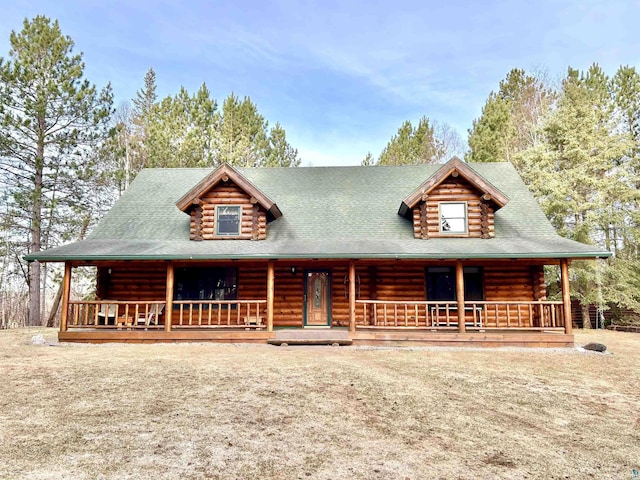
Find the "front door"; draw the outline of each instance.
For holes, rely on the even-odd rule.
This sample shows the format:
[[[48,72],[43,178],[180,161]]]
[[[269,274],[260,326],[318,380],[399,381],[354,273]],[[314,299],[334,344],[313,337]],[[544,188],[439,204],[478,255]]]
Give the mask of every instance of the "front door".
[[[330,326],[330,321],[329,314],[330,310],[329,306],[330,302],[330,282],[329,284],[330,275],[328,271],[307,271],[305,275],[305,309],[306,313],[305,326]]]

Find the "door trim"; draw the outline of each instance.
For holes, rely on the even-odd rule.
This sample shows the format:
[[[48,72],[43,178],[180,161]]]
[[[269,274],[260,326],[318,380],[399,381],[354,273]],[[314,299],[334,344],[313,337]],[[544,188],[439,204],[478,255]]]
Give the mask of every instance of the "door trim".
[[[310,328],[326,328],[332,326],[331,284],[331,270],[327,269],[305,269],[304,272],[303,301],[303,327]],[[309,273],[326,273],[327,275],[327,316],[327,325],[307,325],[307,303],[308,283]]]

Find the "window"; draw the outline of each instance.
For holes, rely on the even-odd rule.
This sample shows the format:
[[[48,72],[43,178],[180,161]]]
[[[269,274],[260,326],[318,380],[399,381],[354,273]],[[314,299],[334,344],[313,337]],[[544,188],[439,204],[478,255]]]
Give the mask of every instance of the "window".
[[[454,267],[428,267],[426,275],[427,291],[427,301],[453,301],[457,300],[456,287],[456,273]],[[480,301],[484,299],[483,280],[482,269],[478,267],[464,267],[464,289],[465,301]]]
[[[175,271],[175,279],[174,300],[207,300],[216,301],[237,299],[237,268],[177,268]]]
[[[453,234],[467,233],[467,206],[465,202],[441,202],[439,206],[441,222],[440,233]]]
[[[240,236],[241,212],[241,206],[237,205],[218,205],[216,208],[216,236]]]

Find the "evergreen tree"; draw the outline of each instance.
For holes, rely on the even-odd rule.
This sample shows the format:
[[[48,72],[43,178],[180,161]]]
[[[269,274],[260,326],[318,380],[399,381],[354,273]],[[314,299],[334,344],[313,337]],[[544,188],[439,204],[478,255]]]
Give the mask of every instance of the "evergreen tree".
[[[269,143],[266,161],[262,163],[264,166],[273,167],[286,167],[299,166],[300,162],[297,149],[295,149],[286,141],[286,132],[277,121],[275,125],[271,130],[269,136]]]
[[[0,59],[0,180],[2,187],[9,195],[13,221],[10,227],[17,237],[29,238],[22,253],[35,253],[50,246],[56,234],[61,235],[74,218],[87,192],[85,178],[92,173],[90,150],[105,134],[112,101],[109,86],[100,92],[83,77],[84,65],[81,54],[73,54],[74,43],[71,38],[62,34],[57,21],[52,22],[44,16],[37,16],[32,21],[25,19],[22,32],[11,32],[9,60]],[[30,296],[29,318],[32,325],[41,325],[40,291],[42,276],[39,262],[32,262],[29,266],[28,281]]]
[[[434,134],[434,129],[428,118],[425,116],[419,120],[417,127],[413,127],[410,121],[405,121],[398,130],[397,134],[393,136],[384,149],[379,157],[378,164],[383,165],[392,165],[415,164],[437,163],[442,160],[446,152],[443,144]]]
[[[361,161],[361,165],[364,166],[368,166],[375,165],[375,160],[371,152],[367,152],[367,154],[363,160]]]
[[[149,67],[144,78],[144,86],[136,92],[136,97],[132,100],[133,106],[131,114],[131,142],[128,143],[128,166],[133,177],[140,170],[146,166],[150,166],[150,160],[153,142],[151,131],[153,127],[154,118],[156,114],[157,101],[156,86],[156,74],[152,67]]]
[[[257,107],[247,96],[242,101],[232,93],[223,101],[222,113],[219,119],[217,135],[217,158],[219,162],[226,162],[232,165],[248,167],[265,165],[268,154],[269,141],[267,133],[268,123],[258,112]]]
[[[512,69],[500,84],[497,93],[491,92],[479,118],[474,120],[468,139],[470,149],[468,160],[474,162],[508,161],[519,167],[519,155],[528,149],[541,144],[540,129],[553,103],[553,93],[540,78],[526,74],[522,69]]]

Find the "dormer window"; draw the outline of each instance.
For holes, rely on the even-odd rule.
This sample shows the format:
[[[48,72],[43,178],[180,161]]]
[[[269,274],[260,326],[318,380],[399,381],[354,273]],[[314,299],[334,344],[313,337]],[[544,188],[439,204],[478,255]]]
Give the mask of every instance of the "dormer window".
[[[216,205],[216,236],[240,236],[241,212],[242,206],[236,205]]]
[[[468,230],[467,225],[467,206],[466,202],[439,202],[439,216],[441,221],[440,228],[440,232],[444,234],[466,234]]]
[[[225,163],[204,178],[176,202],[176,207],[191,216],[189,234],[192,241],[217,240],[265,240],[267,233],[267,223],[279,218],[282,214],[276,204],[234,168]],[[232,199],[233,205],[225,204]]]
[[[413,221],[413,233],[415,238],[425,239],[441,237],[479,238],[488,239],[494,237],[494,218],[496,211],[506,205],[509,199],[469,165],[455,157],[435,171],[432,175],[402,201],[398,214]]]

